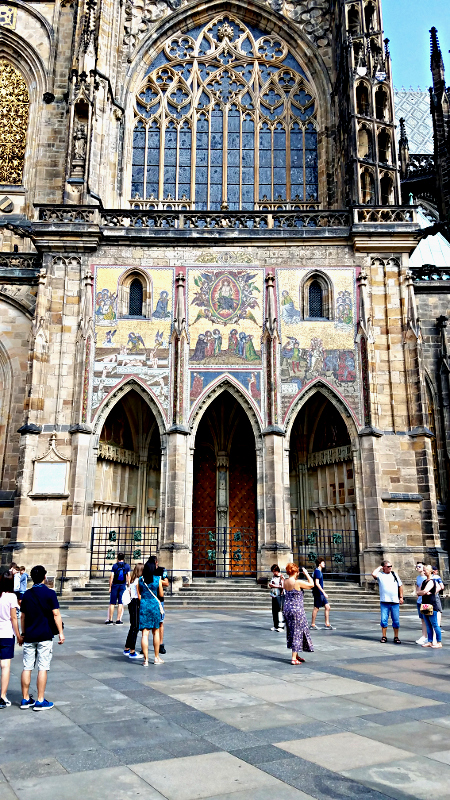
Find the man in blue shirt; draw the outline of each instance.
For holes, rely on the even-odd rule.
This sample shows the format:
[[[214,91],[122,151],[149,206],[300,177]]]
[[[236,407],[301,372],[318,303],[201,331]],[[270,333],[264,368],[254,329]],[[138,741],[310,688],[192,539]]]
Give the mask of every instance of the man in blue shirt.
[[[314,630],[319,630],[315,624],[318,611],[323,607],[325,615],[325,628],[329,630],[333,629],[329,621],[330,605],[328,601],[328,596],[324,590],[323,585],[323,570],[325,567],[325,563],[324,559],[319,557],[315,560],[316,567],[313,574],[314,587],[312,588],[313,593],[314,609],[313,607],[311,628]]]
[[[124,560],[124,553],[118,553],[117,562],[112,566],[109,583],[110,596],[109,615],[105,624],[113,624],[113,618],[115,605],[118,604],[116,624],[123,624],[122,620],[123,610],[122,597],[126,587],[129,583],[130,579],[130,566]]]
[[[22,710],[32,708],[37,711],[53,709],[53,703],[45,699],[45,690],[47,682],[47,675],[52,658],[53,638],[58,632],[59,638],[59,644],[63,644],[65,640],[62,621],[56,592],[45,585],[46,570],[43,566],[39,565],[32,568],[31,575],[34,586],[25,592],[21,604],[21,627],[24,640],[23,647],[23,669],[21,681],[23,698],[20,706]],[[38,698],[36,702],[29,693],[31,678],[31,673],[36,665],[38,669],[37,686]]]

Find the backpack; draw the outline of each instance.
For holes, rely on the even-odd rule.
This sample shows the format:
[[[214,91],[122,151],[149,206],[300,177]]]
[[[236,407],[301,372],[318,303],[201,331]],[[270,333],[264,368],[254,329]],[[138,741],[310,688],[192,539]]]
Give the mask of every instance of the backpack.
[[[115,571],[116,577],[116,582],[119,583],[125,583],[126,581],[125,563],[123,561],[121,564],[117,564],[118,569]]]

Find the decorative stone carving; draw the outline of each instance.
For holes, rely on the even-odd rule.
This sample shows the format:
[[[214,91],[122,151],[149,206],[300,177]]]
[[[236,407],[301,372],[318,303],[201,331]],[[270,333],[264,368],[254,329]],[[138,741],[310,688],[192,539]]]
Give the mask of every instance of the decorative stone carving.
[[[328,0],[266,0],[267,4],[274,11],[282,14],[297,23],[307,36],[319,47],[324,47],[330,44],[330,13]],[[130,52],[143,39],[154,22],[164,17],[185,4],[185,0],[142,0],[126,0],[125,14],[124,43],[129,46]],[[223,30],[219,31],[221,41],[227,37],[227,32],[224,25]]]
[[[18,185],[22,184],[22,175],[23,171],[29,110],[29,97],[27,85],[22,75],[12,64],[2,59],[0,63],[0,183]]]
[[[73,136],[72,167],[72,177],[83,177],[86,157],[87,139],[87,127],[83,122],[76,125]]]
[[[296,22],[314,43],[320,47],[327,46],[330,42],[330,21],[331,17],[328,0],[269,0],[268,4],[276,11],[278,11]]]

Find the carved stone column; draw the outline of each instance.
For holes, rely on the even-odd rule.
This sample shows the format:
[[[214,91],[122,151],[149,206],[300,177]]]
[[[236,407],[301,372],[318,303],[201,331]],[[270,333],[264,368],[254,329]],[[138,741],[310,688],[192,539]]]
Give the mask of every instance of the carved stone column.
[[[190,447],[190,432],[185,423],[187,408],[186,386],[187,360],[187,338],[185,322],[185,274],[179,273],[176,278],[175,314],[172,339],[172,426],[167,430],[166,437],[167,444],[165,472],[160,476],[165,489],[161,493],[161,503],[165,504],[161,514],[160,551],[160,559],[166,568],[174,571],[173,576],[176,581],[180,581],[184,570],[189,572],[192,563],[191,544],[191,493],[186,488],[192,485],[192,455]]]
[[[285,452],[284,432],[279,425],[279,401],[276,387],[281,385],[278,379],[278,359],[279,347],[274,290],[274,275],[268,274],[266,278],[266,314],[264,340],[266,375],[266,414],[267,428],[263,431],[264,513],[263,541],[260,542],[258,572],[264,574],[270,571],[270,565],[277,561],[282,569],[292,557],[292,551],[290,523],[289,481],[289,456]]]

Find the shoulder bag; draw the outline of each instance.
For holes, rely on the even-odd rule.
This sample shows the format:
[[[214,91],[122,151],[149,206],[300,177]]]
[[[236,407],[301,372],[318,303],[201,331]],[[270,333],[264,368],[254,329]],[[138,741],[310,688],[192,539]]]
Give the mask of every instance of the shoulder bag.
[[[433,614],[435,610],[434,605],[430,603],[422,602],[420,606],[420,611],[423,615],[428,616],[434,615]],[[436,595],[436,586],[434,582],[433,581],[434,587],[434,592],[432,592],[432,594]],[[427,579],[426,583],[430,582]],[[422,586],[424,585],[423,583]],[[422,598],[423,600],[423,595]]]
[[[161,615],[164,616],[164,610],[162,605],[159,599],[153,592],[145,582],[144,583],[144,584],[150,593],[156,600],[158,604]]]
[[[121,604],[125,606],[128,606],[131,601],[131,593],[129,587],[128,588],[127,586],[122,595]]]

